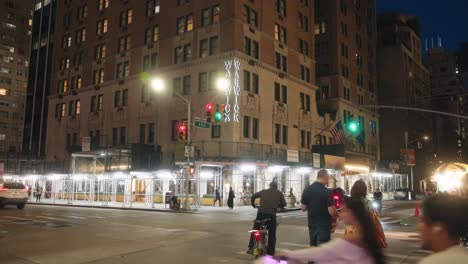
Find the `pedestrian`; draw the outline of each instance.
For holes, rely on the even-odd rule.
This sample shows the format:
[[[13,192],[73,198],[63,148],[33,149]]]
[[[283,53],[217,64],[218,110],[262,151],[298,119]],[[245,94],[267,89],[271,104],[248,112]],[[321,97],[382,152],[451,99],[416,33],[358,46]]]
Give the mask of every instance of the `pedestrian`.
[[[229,209],[233,210],[234,205],[234,201],[235,195],[233,190],[231,186],[228,194],[228,198],[227,202]]]
[[[296,261],[312,261],[315,263],[348,263],[371,264],[381,264],[385,262],[383,251],[377,244],[377,238],[372,224],[373,220],[368,212],[367,206],[363,200],[359,198],[349,198],[345,200],[341,213],[341,217],[344,223],[350,225],[357,226],[363,231],[361,236],[354,238],[347,237],[335,239],[318,247],[314,247],[293,251],[279,252],[276,257]]]
[[[215,206],[217,201],[219,202],[219,206],[221,206],[221,197],[219,187],[217,187],[215,193],[215,199],[213,205],[214,206]]]
[[[332,217],[337,216],[337,211],[333,204],[332,191],[326,187],[328,184],[330,176],[326,170],[319,170],[316,181],[305,189],[302,195],[301,202],[301,209],[304,211],[308,211],[308,223],[310,243],[311,246],[318,246],[323,243],[330,241],[332,226]]]
[[[260,228],[260,224],[256,221],[258,221],[269,219],[266,223],[267,228],[268,232],[268,236],[267,255],[274,255],[276,246],[276,233],[277,225],[276,214],[278,209],[286,207],[286,202],[283,193],[278,190],[278,183],[273,181],[270,184],[270,188],[263,190],[252,195],[251,199],[251,203],[252,207],[257,208],[255,201],[256,199],[260,199],[260,205],[257,212],[256,220],[254,223],[253,229],[256,230]],[[254,241],[253,232],[250,237],[247,254],[253,254]]]
[[[468,213],[468,199],[448,194],[439,194],[429,197],[423,204],[423,213],[421,221],[418,226],[422,243],[423,249],[429,250],[435,253],[421,260],[419,264],[435,264],[443,263],[458,264],[467,263],[468,257],[468,249],[459,245],[461,237],[468,233]]]
[[[38,185],[36,188],[36,193],[35,191],[36,198],[36,202],[39,202],[41,200],[42,192],[42,187]]]
[[[382,228],[378,214],[374,209],[372,209],[367,198],[367,187],[366,183],[362,180],[357,180],[353,185],[350,192],[351,198],[361,199],[366,208],[370,216],[373,220],[373,224],[376,231],[376,235],[378,239],[378,246],[382,248],[386,248],[387,246],[385,235]],[[351,238],[359,236],[362,232],[359,227],[351,225],[347,225],[345,228],[344,236]]]

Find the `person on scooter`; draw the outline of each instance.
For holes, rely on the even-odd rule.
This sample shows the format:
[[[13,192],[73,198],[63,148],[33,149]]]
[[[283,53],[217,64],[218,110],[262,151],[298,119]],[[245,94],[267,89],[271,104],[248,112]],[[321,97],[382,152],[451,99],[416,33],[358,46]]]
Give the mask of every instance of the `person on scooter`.
[[[287,205],[283,193],[278,190],[278,186],[277,182],[270,182],[270,188],[263,190],[252,195],[251,199],[251,203],[254,208],[257,208],[255,204],[256,199],[260,198],[261,199],[257,214],[256,221],[260,220],[271,219],[267,223],[267,227],[269,232],[267,252],[268,255],[275,255],[276,233],[277,224],[276,217],[276,213],[279,208],[283,208]],[[251,234],[247,254],[252,254],[254,245],[254,239]],[[261,226],[255,222],[253,229],[257,229]]]

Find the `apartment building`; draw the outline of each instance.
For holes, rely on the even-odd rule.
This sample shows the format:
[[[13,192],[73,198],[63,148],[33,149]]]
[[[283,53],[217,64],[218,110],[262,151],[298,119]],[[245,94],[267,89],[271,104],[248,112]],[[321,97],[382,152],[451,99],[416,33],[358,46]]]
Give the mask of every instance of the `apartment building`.
[[[340,120],[345,128],[346,140],[346,164],[354,165],[351,173],[360,173],[364,170],[374,169],[379,156],[379,135],[381,128],[379,122],[379,116],[377,112],[368,106],[377,104],[376,40],[377,40],[375,1],[371,0],[352,1],[348,0],[331,1],[325,0],[316,0],[314,24],[316,68],[316,75],[319,91],[317,96],[319,110],[333,112],[336,118]],[[346,128],[350,122],[358,122],[359,130],[354,133]]]
[[[28,72],[29,58],[29,37],[31,33],[31,17],[32,3],[25,1],[2,0],[0,3],[4,15],[0,18],[0,60],[0,153],[12,153],[16,154],[21,150],[21,146],[23,130],[23,123]]]

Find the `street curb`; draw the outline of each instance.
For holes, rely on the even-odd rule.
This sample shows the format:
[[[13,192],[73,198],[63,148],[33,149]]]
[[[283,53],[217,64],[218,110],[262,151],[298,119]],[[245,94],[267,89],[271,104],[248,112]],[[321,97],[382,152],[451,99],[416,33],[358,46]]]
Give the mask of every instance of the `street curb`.
[[[28,205],[45,206],[53,206],[66,207],[85,208],[102,209],[123,210],[139,211],[154,212],[176,213],[196,213],[196,211],[190,212],[179,211],[171,210],[147,208],[122,207],[100,206],[86,205],[62,204],[46,203],[45,203],[28,203]]]
[[[44,203],[34,203],[28,202],[28,205],[45,206],[50,206],[69,207],[82,208],[105,209],[122,210],[137,211],[154,212],[173,213],[196,214],[205,214],[204,212],[200,212],[196,209],[192,211],[187,212],[185,211],[179,211],[167,209],[144,208],[128,207],[124,207],[102,206],[86,205],[66,204]],[[295,209],[286,209],[282,212],[279,213],[285,213],[295,211],[299,211],[302,209],[298,208],[293,208]],[[206,214],[213,214],[217,212],[215,212],[206,212]]]

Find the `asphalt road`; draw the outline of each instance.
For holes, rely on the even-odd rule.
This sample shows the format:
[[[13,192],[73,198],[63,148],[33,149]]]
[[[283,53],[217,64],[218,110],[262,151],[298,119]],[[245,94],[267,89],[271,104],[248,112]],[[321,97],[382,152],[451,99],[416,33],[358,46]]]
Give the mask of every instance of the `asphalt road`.
[[[25,264],[38,263],[42,264],[63,263],[71,264],[76,263],[104,264],[115,263],[121,264],[126,263],[150,264],[157,263],[252,263],[251,257],[245,254],[249,230],[255,213],[254,210],[239,209],[223,212],[191,214],[81,208],[29,205],[23,210],[17,210],[15,207],[0,209],[0,263]],[[402,214],[408,213],[415,204],[407,202],[388,204],[383,218],[389,247],[386,251],[389,263],[415,263],[428,253],[420,250],[414,227],[402,227],[394,221]],[[298,249],[308,246],[308,235],[305,214],[297,211],[282,214],[279,218],[278,238],[277,249]],[[340,236],[341,229],[334,236]]]

